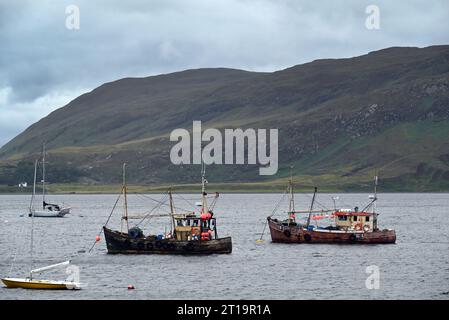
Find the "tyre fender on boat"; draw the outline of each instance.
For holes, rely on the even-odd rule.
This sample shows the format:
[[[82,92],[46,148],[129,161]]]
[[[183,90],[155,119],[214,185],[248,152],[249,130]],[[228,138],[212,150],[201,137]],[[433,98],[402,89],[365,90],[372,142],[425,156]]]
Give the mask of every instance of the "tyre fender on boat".
[[[356,240],[356,235],[355,234],[351,234],[349,237],[349,239],[351,242],[355,242]]]
[[[169,247],[169,243],[163,242],[162,241],[161,245],[163,249],[168,249]]]
[[[284,230],[284,232],[283,232],[286,237],[291,237],[291,233],[290,230]]]
[[[311,235],[310,234],[306,234],[304,235],[304,239],[306,242],[310,242],[312,239]]]
[[[190,242],[189,243],[188,242],[184,248],[185,250],[189,251],[193,250],[194,245],[192,244],[194,243]]]

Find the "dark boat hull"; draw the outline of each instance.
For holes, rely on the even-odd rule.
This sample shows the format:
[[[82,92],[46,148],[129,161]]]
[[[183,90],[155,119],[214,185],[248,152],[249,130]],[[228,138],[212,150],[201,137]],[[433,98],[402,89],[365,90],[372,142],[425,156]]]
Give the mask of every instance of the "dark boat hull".
[[[268,221],[272,242],[279,243],[308,243],[345,244],[388,244],[395,243],[396,239],[396,234],[394,230],[382,230],[370,232],[356,231],[348,231],[322,230],[318,231],[314,230],[306,230],[300,226],[287,226],[277,221],[268,218]]]
[[[172,239],[156,240],[145,238],[132,239],[126,234],[103,227],[108,253],[113,254],[180,254],[187,255],[210,254],[228,254],[232,252],[232,242],[231,237],[222,238],[205,241],[179,241]]]

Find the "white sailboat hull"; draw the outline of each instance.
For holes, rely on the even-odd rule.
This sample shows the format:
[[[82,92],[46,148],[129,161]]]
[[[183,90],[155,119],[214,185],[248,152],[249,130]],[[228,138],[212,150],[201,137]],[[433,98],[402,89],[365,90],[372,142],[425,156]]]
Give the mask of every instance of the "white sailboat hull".
[[[64,217],[65,215],[70,213],[70,209],[72,208],[62,208],[62,209],[58,211],[56,210],[51,211],[49,210],[31,210],[31,212],[29,214],[30,218],[33,214],[34,216],[35,217]]]

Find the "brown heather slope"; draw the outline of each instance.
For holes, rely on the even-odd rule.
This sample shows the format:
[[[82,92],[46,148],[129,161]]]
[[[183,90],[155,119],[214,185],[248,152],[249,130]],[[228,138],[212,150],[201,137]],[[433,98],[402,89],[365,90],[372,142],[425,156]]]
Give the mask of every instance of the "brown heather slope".
[[[449,46],[434,46],[426,48],[389,48],[353,58],[320,60],[271,73],[257,73],[223,68],[190,70],[164,75],[142,78],[126,78],[105,84],[81,96],[34,124],[0,149],[0,183],[14,183],[30,174],[30,160],[36,157],[43,141],[46,141],[53,172],[52,182],[75,182],[104,184],[115,183],[120,180],[120,164],[126,161],[129,165],[130,182],[138,184],[155,183],[190,183],[198,180],[198,168],[194,166],[172,166],[168,155],[172,144],[168,138],[174,128],[191,128],[193,120],[203,120],[203,127],[230,128],[279,128],[279,159],[281,168],[276,176],[258,176],[258,166],[211,166],[209,173],[214,182],[271,181],[286,177],[289,165],[294,165],[295,175],[306,184],[327,184],[346,190],[366,189],[375,170],[379,170],[382,177],[384,190],[423,191],[449,190]]]

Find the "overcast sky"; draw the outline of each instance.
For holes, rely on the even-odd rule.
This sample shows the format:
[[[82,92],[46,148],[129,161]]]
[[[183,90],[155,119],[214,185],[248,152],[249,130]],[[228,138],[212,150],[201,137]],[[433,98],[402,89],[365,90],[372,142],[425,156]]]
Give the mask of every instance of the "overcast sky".
[[[449,43],[449,0],[368,1],[360,0],[323,1],[277,0],[109,0],[82,1],[48,0],[0,0],[0,146],[38,120],[85,92],[93,89],[103,83],[125,77],[145,76],[192,68],[209,67],[228,67],[259,71],[272,71],[321,58],[349,57],[392,46],[424,46]],[[365,27],[367,5],[376,4],[380,10],[380,30],[370,30]],[[73,17],[65,12],[68,5],[76,5],[80,11],[80,29],[67,29],[65,19]]]

